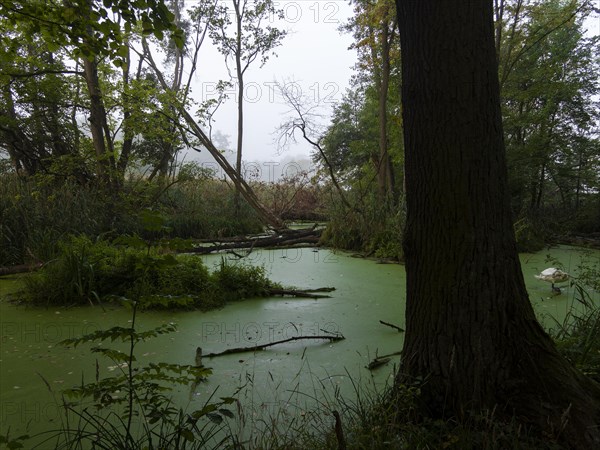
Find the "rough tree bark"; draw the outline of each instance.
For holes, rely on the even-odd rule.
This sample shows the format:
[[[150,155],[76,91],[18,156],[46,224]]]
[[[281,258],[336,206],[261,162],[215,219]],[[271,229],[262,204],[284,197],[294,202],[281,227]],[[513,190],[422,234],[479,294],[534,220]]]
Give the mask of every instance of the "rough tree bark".
[[[552,341],[537,322],[526,291],[516,248],[508,194],[494,37],[492,1],[454,2],[443,0],[396,0],[401,38],[403,81],[403,109],[405,129],[407,222],[404,241],[407,277],[406,331],[402,364],[397,378],[398,382],[417,377],[427,380],[422,388],[424,404],[432,415],[461,417],[471,412],[496,409],[561,439],[567,447],[577,449],[600,448],[600,387],[577,371],[558,354]]]

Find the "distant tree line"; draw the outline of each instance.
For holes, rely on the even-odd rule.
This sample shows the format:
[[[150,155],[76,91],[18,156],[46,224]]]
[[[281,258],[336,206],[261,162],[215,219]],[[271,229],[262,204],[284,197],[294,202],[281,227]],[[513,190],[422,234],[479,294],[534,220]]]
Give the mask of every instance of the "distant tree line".
[[[495,41],[501,87],[501,97],[512,206],[520,239],[536,228],[555,233],[549,221],[588,232],[600,230],[600,111],[597,99],[600,92],[599,73],[600,37],[585,34],[584,22],[594,11],[590,2],[552,0],[543,2],[523,0],[495,0]],[[334,110],[331,124],[323,136],[322,145],[328,164],[319,153],[315,153],[315,160],[331,167],[344,186],[360,192],[356,202],[381,201],[401,204],[404,193],[404,158],[400,87],[401,83],[400,65],[402,57],[396,29],[394,1],[386,0],[353,0],[355,15],[342,29],[352,34],[359,57],[351,87]]]

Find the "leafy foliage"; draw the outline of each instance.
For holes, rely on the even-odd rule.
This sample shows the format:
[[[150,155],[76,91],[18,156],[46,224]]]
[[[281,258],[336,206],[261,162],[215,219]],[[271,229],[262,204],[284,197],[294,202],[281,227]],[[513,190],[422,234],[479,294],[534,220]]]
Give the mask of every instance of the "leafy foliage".
[[[346,194],[354,209],[342,208],[338,197],[333,193],[329,205],[330,222],[324,237],[325,242],[336,247],[362,251],[371,255],[375,254],[379,257],[402,259],[401,241],[404,221],[403,196],[398,185],[395,191],[395,198],[389,197],[382,199],[378,178],[378,143],[379,124],[377,118],[378,102],[376,88],[367,84],[347,93],[342,102],[335,108],[332,123],[323,137],[323,149],[337,176],[345,188]],[[387,137],[393,173],[400,180],[403,173],[403,147],[399,116],[394,106],[397,99],[399,85],[394,82],[390,85],[389,116]],[[319,157],[314,157],[322,166],[323,162]]]
[[[589,2],[553,0],[541,3],[525,1],[505,1],[502,17],[497,18],[497,32],[502,92],[502,107],[514,213],[520,216],[531,216],[539,223],[546,215],[553,218],[547,222],[559,222],[563,229],[585,228],[588,233],[598,226],[596,191],[600,182],[599,139],[596,131],[600,120],[600,114],[594,98],[600,91],[598,79],[598,48],[599,36],[587,37],[584,33],[583,22],[591,12]],[[588,217],[590,209],[596,212],[595,217]]]
[[[576,269],[576,274],[573,278],[573,284],[575,293],[573,302],[565,318],[562,323],[556,322],[554,327],[550,331],[557,344],[559,351],[583,373],[600,383],[600,306],[595,302],[590,294],[590,289],[597,292],[600,287],[600,259],[594,258],[590,251],[589,257],[583,259]]]
[[[62,341],[63,345],[76,347],[85,344],[109,341],[118,341],[128,344],[128,352],[98,346],[92,347],[91,351],[111,360],[119,370],[117,375],[101,378],[97,364],[95,381],[67,389],[63,394],[67,399],[74,400],[79,403],[64,402],[66,422],[56,437],[56,448],[80,448],[82,442],[99,443],[108,447],[135,449],[150,448],[164,448],[191,449],[202,448],[214,437],[215,428],[221,424],[224,417],[231,418],[234,414],[225,407],[236,401],[230,397],[214,402],[209,398],[201,409],[189,412],[176,408],[168,395],[175,386],[191,385],[193,389],[212,373],[212,369],[202,366],[200,361],[196,366],[164,363],[150,363],[138,368],[135,353],[137,343],[176,331],[175,324],[169,323],[147,331],[139,331],[135,328],[138,300],[124,300],[132,304],[132,316],[131,327],[126,328],[117,326],[104,330],[99,330],[87,335]],[[141,422],[141,433],[136,432],[132,427],[134,417]],[[83,406],[86,400],[91,400],[92,404]],[[73,428],[69,423],[74,419]]]
[[[324,242],[334,247],[363,252],[367,256],[383,259],[393,259],[397,261],[403,261],[402,236],[405,217],[404,211],[391,212],[385,205],[379,205],[374,197],[376,193],[371,193],[371,196],[362,199],[364,207],[357,211],[346,211],[337,204],[330,207],[330,222],[322,237]]]
[[[332,169],[351,200],[352,208],[339,209],[337,200],[332,200],[330,211],[330,228],[324,237],[329,244],[338,247],[362,251],[369,255],[385,258],[403,259],[401,246],[403,222],[403,137],[401,124],[400,97],[400,50],[396,30],[396,11],[394,3],[387,0],[370,1],[356,0],[353,3],[355,15],[342,29],[352,34],[354,41],[352,47],[357,49],[360,59],[356,73],[351,81],[352,89],[347,92],[341,102],[334,107],[332,122],[322,138],[324,157],[317,153],[313,159],[324,168]]]
[[[127,171],[135,162],[151,164],[163,178],[174,164],[176,154],[181,148],[181,137],[168,105],[185,104],[186,92],[167,93],[157,87],[156,80],[149,75],[142,59],[135,70],[131,55],[135,44],[150,36],[166,41],[182,55],[185,35],[174,15],[162,0],[103,0],[77,0],[72,2],[48,2],[42,1],[4,2],[0,14],[1,43],[0,58],[0,97],[2,101],[0,127],[0,151],[7,153],[15,171],[21,176],[40,174],[71,178],[82,184],[93,182],[109,184],[116,190],[122,186]],[[21,45],[25,41],[33,45]]]
[[[86,234],[92,241],[101,235],[106,239],[117,234],[138,235],[141,239],[170,238],[171,249],[176,244],[175,238],[214,238],[262,231],[262,225],[253,210],[247,205],[241,208],[236,220],[231,190],[225,182],[214,179],[211,174],[204,172],[201,167],[192,164],[187,166],[180,176],[181,180],[167,188],[159,183],[142,180],[133,180],[125,185],[122,195],[117,198],[93,184],[81,186],[74,180],[59,182],[53,177],[38,176],[24,179],[10,173],[0,174],[0,266],[53,260],[60,252],[59,243],[70,235]],[[169,218],[158,232],[146,230],[139,211],[151,206],[160,210]]]
[[[120,65],[125,64],[126,50],[121,24],[123,20],[125,33],[131,32],[135,26],[140,25],[145,35],[153,34],[160,38],[168,31],[174,39],[182,47],[182,31],[173,25],[173,15],[162,0],[130,0],[126,1],[110,0],[76,0],[68,2],[57,2],[21,1],[5,0],[2,5],[2,15],[10,24],[25,24],[29,34],[39,34],[45,40],[51,51],[55,51],[64,46],[74,46],[75,56],[89,58],[98,55],[107,55]]]
[[[227,302],[266,294],[268,289],[276,285],[266,278],[263,268],[229,264],[223,259],[218,269],[211,274],[199,258],[189,255],[175,256],[169,253],[163,254],[157,245],[149,246],[147,242],[137,236],[121,237],[110,243],[104,239],[93,242],[85,236],[75,236],[60,245],[60,255],[41,270],[25,278],[25,288],[19,296],[22,300],[36,304],[55,305],[70,305],[119,300],[123,298],[138,298],[140,308],[196,308],[205,310],[221,307]]]

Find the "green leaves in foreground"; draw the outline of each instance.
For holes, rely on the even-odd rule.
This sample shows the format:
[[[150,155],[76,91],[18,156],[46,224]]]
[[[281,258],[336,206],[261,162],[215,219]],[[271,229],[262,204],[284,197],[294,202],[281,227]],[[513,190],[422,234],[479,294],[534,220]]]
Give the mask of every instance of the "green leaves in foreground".
[[[29,0],[21,1],[3,0],[0,12],[0,19],[5,19],[9,24],[23,28],[33,35],[39,35],[46,43],[50,51],[56,52],[59,48],[72,48],[75,56],[90,59],[96,56],[107,56],[118,66],[125,64],[127,59],[127,48],[126,36],[136,28],[140,28],[143,35],[153,35],[162,40],[167,32],[178,49],[184,45],[184,32],[175,25],[173,13],[168,9],[163,0],[105,0],[101,1],[85,0],[72,0],[68,2],[44,2]]]
[[[135,329],[116,326],[106,330],[97,330],[92,333],[78,337],[61,341],[61,345],[76,347],[81,344],[86,343],[95,343],[109,340],[112,342],[118,340],[122,342],[127,342],[131,340],[135,342],[143,341],[149,338],[156,337],[160,335],[175,332],[177,328],[175,324],[171,322],[144,332],[136,332]]]
[[[98,366],[97,369],[96,382],[79,386],[65,391],[66,395],[70,397],[92,397],[96,403],[96,407],[101,408],[110,404],[124,402],[127,396],[123,394],[141,389],[144,394],[137,397],[139,401],[151,400],[155,404],[157,400],[156,395],[159,391],[167,390],[176,385],[186,384],[206,378],[211,372],[210,368],[176,364],[160,363],[150,363],[146,366],[135,369],[135,374],[130,369],[136,360],[134,352],[135,347],[139,342],[176,331],[176,324],[168,323],[146,331],[138,331],[131,327],[126,328],[117,326],[104,330],[98,330],[86,335],[61,341],[61,345],[76,347],[81,344],[105,342],[103,341],[129,343],[129,353],[115,349],[95,346],[90,349],[92,353],[96,353],[112,361],[115,365],[112,369],[119,368],[120,375],[101,380]]]
[[[31,437],[28,435],[22,435],[11,439],[9,435],[4,435],[0,434],[0,445],[6,445],[6,448],[10,450],[14,449],[18,449],[25,448],[23,442],[29,439]]]
[[[118,375],[100,379],[94,382],[82,384],[63,391],[65,396],[73,400],[91,399],[96,409],[100,410],[114,404],[128,404],[130,397],[130,388],[135,394],[136,407],[140,408],[140,411],[131,411],[126,407],[122,416],[127,417],[131,414],[137,415],[148,409],[154,411],[161,405],[168,405],[172,401],[164,394],[171,391],[175,386],[183,386],[205,380],[212,373],[212,369],[206,367],[163,363],[151,363],[146,366],[135,369],[133,375],[129,375],[129,365],[135,363],[135,358],[128,358],[126,354],[113,350],[103,349],[103,355],[109,357],[116,365]],[[126,358],[111,358],[114,353],[120,354]]]
[[[136,313],[139,303],[133,300],[131,327],[116,326],[105,330],[100,330],[76,338],[64,340],[61,344],[75,347],[79,345],[109,341],[128,344],[128,352],[102,346],[91,347],[91,351],[115,363],[107,369],[115,374],[103,377],[97,361],[95,380],[86,384],[82,378],[81,384],[63,391],[64,397],[71,400],[63,403],[66,411],[66,424],[57,435],[56,448],[80,448],[81,442],[89,439],[90,443],[102,442],[105,448],[125,448],[132,449],[165,448],[190,449],[204,448],[205,444],[215,436],[215,429],[227,418],[233,417],[233,413],[225,407],[236,400],[228,397],[211,403],[211,395],[199,409],[189,413],[175,406],[169,394],[174,387],[190,385],[191,394],[195,393],[196,386],[213,372],[210,368],[199,365],[187,365],[159,362],[150,362],[145,365],[138,365],[135,350],[139,342],[177,331],[174,323],[168,323],[146,331],[136,331]],[[131,426],[136,418],[136,427]],[[88,406],[91,399],[93,409]]]

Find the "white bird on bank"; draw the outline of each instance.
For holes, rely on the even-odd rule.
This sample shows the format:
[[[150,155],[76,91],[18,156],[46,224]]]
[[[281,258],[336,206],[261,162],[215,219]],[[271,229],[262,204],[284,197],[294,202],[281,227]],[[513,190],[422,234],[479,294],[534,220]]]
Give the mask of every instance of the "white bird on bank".
[[[569,278],[569,274],[559,269],[555,268],[548,268],[544,270],[538,275],[535,275],[536,278],[551,283],[551,289],[555,292],[560,293],[560,288],[554,286],[555,283],[559,283],[566,282]]]

